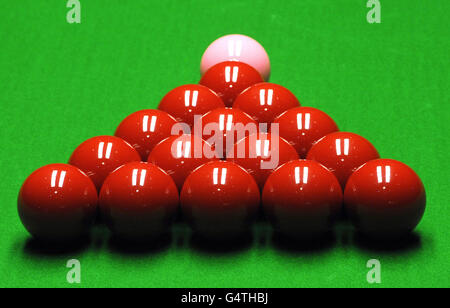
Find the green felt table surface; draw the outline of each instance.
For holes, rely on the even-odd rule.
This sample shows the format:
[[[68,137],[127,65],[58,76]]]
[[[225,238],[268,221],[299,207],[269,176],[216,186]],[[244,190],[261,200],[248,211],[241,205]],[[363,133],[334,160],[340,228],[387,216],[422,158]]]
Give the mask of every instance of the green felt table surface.
[[[1,139],[0,198],[0,286],[15,287],[375,287],[450,287],[450,245],[448,231],[450,213],[449,164],[450,141],[449,56],[449,1],[381,0],[381,24],[368,24],[366,0],[253,0],[157,0],[97,0],[81,1],[81,24],[69,24],[66,20],[66,1],[45,0],[2,0],[0,10],[0,135]],[[190,240],[188,229],[181,225],[175,226],[172,238],[151,249],[135,249],[118,247],[109,241],[107,232],[99,227],[95,229],[91,241],[82,247],[60,251],[44,249],[32,241],[19,220],[16,201],[20,185],[32,171],[49,163],[66,162],[75,147],[89,137],[113,133],[119,122],[130,113],[144,108],[155,108],[164,94],[178,85],[198,82],[200,58],[208,43],[229,32],[251,35],[264,45],[271,58],[272,68],[271,81],[285,86],[293,91],[304,105],[322,109],[334,118],[341,130],[354,132],[366,137],[375,145],[383,157],[401,160],[412,167],[422,178],[427,192],[427,207],[425,215],[413,237],[392,247],[382,247],[357,240],[347,225],[339,226],[335,240],[312,247],[288,247],[271,240],[271,229],[263,223],[256,224],[253,240],[233,249],[215,250],[197,245]],[[73,258],[81,261],[82,281],[80,285],[71,285],[66,280],[66,261]],[[368,284],[366,262],[374,258],[381,262],[382,284]]]

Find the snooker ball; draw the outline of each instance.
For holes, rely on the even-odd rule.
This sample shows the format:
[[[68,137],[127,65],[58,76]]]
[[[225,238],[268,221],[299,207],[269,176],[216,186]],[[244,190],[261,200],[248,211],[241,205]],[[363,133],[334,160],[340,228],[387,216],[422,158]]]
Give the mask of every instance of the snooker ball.
[[[408,235],[418,225],[425,211],[426,196],[423,184],[417,174],[408,166],[401,162],[390,159],[378,159],[367,162],[351,175],[347,183],[344,194],[344,204],[351,220],[360,233],[370,238],[379,239],[396,239]]]
[[[88,176],[76,167],[66,164],[52,164],[40,168],[32,173],[25,181],[20,190],[18,198],[18,210],[20,218],[24,226],[33,237],[40,240],[50,242],[60,242],[76,240],[88,234],[89,229],[95,218],[97,206],[97,192],[94,185]]]
[[[210,44],[204,53],[201,60],[201,73],[202,75],[211,67],[224,61],[237,61],[247,63],[256,69],[262,76],[264,80],[268,80],[270,76],[270,62],[268,54],[262,45],[253,38],[244,35],[236,34],[232,34],[221,37]]]
[[[179,198],[177,187],[171,177],[164,171],[158,167],[150,163],[140,162],[131,162],[120,167],[111,173],[106,179],[102,187],[99,197],[99,206],[102,217],[108,227],[116,238],[129,241],[143,241],[156,239],[162,235],[166,234],[175,216],[177,210]]]
[[[181,208],[183,213],[195,234],[202,238],[209,240],[228,240],[235,239],[249,231],[250,224],[254,218],[259,207],[260,197],[260,192],[256,183],[251,175],[241,167],[234,163],[227,161],[214,161],[206,164],[198,168],[188,176],[181,192],[180,199]]]
[[[217,159],[217,154],[212,146],[198,136],[185,134],[180,136],[172,136],[162,141],[153,149],[148,158],[148,162],[152,163],[166,171],[173,179],[180,192],[186,177],[196,168],[206,163]]]
[[[240,94],[238,96],[234,102],[233,108],[237,108],[242,110],[251,116],[256,121],[259,123],[267,123],[267,126],[271,124],[277,116],[289,109],[299,107],[300,103],[294,94],[286,88],[280,85],[265,82],[263,83],[259,83],[249,87]]]
[[[329,134],[317,141],[311,148],[307,155],[306,159],[316,161],[322,164],[335,174],[341,185],[342,189],[344,189],[348,178],[356,169],[368,161],[379,158],[379,154],[373,145],[366,139],[356,134],[347,132],[335,132],[330,134]]]
[[[242,62],[226,61],[217,64],[208,69],[201,79],[199,83],[215,91],[223,101],[226,107],[232,107],[233,104],[237,96],[244,90],[253,85],[264,81],[259,72],[251,66]]]
[[[273,123],[278,125],[278,134],[290,143],[297,151],[300,157],[305,159],[308,152],[314,143],[326,135],[338,131],[338,127],[332,118],[322,111],[311,107],[298,107],[286,111],[276,118]],[[275,127],[273,124],[270,129],[275,133]]]
[[[258,123],[252,119],[249,115],[239,109],[231,108],[220,108],[208,112],[195,123],[194,133],[200,136],[214,146],[221,158],[225,158],[227,153],[234,145],[238,141],[254,133],[258,133]]]
[[[191,128],[195,122],[194,116],[200,116],[214,109],[225,107],[224,103],[216,93],[210,89],[204,86],[196,84],[192,84],[188,85],[185,85],[175,88],[165,95],[159,104],[158,109],[166,112],[173,116],[179,122],[188,124]]]
[[[133,113],[124,119],[116,129],[115,136],[121,138],[129,143],[137,150],[141,157],[141,160],[145,161],[155,145],[167,137],[171,136],[172,128],[178,123],[177,120],[164,111],[150,109],[148,110],[143,110]]]
[[[141,161],[141,158],[138,152],[128,143],[119,137],[111,136],[96,136],[85,141],[76,148],[69,159],[69,164],[77,167],[87,174],[92,180],[98,191],[100,191],[103,182],[108,175],[117,168],[126,163],[134,161]]]
[[[257,133],[249,136],[237,142],[231,151],[227,153],[227,159],[236,163],[248,171],[255,179],[260,188],[262,189],[269,175],[279,166],[290,161],[300,159],[294,147],[290,145],[287,141],[277,135],[265,133]]]
[[[338,181],[332,172],[319,163],[308,160],[294,160],[283,165],[274,171],[268,178],[263,190],[262,196],[263,208],[276,233],[284,237],[301,240],[308,240],[323,236],[329,233],[342,204],[342,190]]]

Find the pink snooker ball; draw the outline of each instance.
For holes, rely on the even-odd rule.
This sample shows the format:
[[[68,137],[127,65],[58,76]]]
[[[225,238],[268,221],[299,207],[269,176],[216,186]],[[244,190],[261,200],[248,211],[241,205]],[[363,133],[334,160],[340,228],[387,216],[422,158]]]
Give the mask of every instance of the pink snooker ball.
[[[202,75],[211,67],[219,63],[227,61],[236,61],[243,62],[253,67],[261,74],[265,81],[269,80],[270,74],[270,64],[269,57],[263,46],[254,39],[244,35],[236,34],[227,35],[220,38],[211,43],[202,56],[201,65],[201,73]]]

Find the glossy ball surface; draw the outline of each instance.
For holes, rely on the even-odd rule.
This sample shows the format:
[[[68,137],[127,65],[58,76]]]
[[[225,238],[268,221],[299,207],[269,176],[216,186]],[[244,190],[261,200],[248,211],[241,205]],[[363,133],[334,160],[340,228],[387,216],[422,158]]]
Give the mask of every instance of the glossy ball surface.
[[[336,215],[341,208],[342,200],[342,191],[339,182],[332,173],[319,163],[313,161],[303,160],[296,160],[287,163],[281,166],[270,175],[265,185],[262,196],[263,204],[264,209],[275,230],[283,236],[300,239],[311,239],[326,234],[330,229]]]
[[[309,107],[298,107],[286,111],[277,117],[273,123],[278,125],[278,134],[290,143],[294,147],[301,158],[305,158],[314,143],[328,134],[338,131],[338,127],[332,118],[325,113],[315,108]]]
[[[332,171],[339,181],[343,190],[350,175],[359,167],[368,161],[379,158],[379,154],[373,145],[366,139],[354,133],[342,132],[336,132],[327,135],[315,143],[311,148],[307,155],[307,159],[319,162]]]
[[[237,142],[231,151],[227,153],[227,160],[234,162],[246,169],[255,179],[260,188],[262,189],[268,177],[276,168],[285,163],[290,161],[299,159],[299,157],[294,147],[293,147],[285,140],[279,136],[266,133],[260,133],[251,135]]]
[[[216,153],[213,147],[198,136],[190,135],[183,135],[181,136],[173,136],[164,140],[157,145],[150,154],[148,158],[148,162],[152,163],[163,169],[165,171],[172,177],[180,192],[185,180],[194,169],[206,163],[217,159]]]
[[[119,137],[111,136],[98,136],[87,140],[78,146],[72,154],[69,160],[69,164],[75,166],[84,172],[90,177],[99,192],[105,179],[112,171],[126,163],[134,161],[141,161],[141,158],[138,152],[128,143]]]
[[[214,146],[221,158],[225,158],[227,153],[234,145],[238,141],[253,133],[258,133],[258,123],[254,121],[251,117],[239,109],[231,108],[219,108],[205,114],[196,124],[197,127],[201,127],[201,131],[195,132],[197,134]]]
[[[256,121],[259,123],[266,123],[269,125],[273,122],[276,117],[287,110],[292,108],[299,107],[300,103],[293,93],[283,86],[271,83],[260,83],[252,86],[243,91],[234,101],[233,108],[237,108],[242,110],[251,116]]]
[[[25,181],[20,190],[18,198],[18,210],[20,218],[23,224],[32,236],[38,239],[52,242],[69,241],[74,240],[88,234],[90,227],[94,220],[97,206],[97,192],[94,185],[87,175],[77,168],[73,166],[65,164],[51,164],[38,169],[31,174]]]
[[[115,136],[121,138],[129,143],[137,150],[141,157],[141,160],[146,160],[153,147],[158,143],[171,135],[172,128],[178,123],[175,119],[167,113],[163,111],[150,109],[135,112],[124,119],[116,129]]]
[[[250,86],[264,81],[259,72],[249,65],[242,62],[226,61],[212,66],[202,77],[199,83],[215,91],[223,101],[226,107],[231,107],[239,94]]]
[[[204,86],[196,84],[192,84],[188,85],[185,85],[175,88],[165,95],[159,104],[158,109],[166,112],[175,118],[179,122],[188,124],[189,126],[193,126],[195,116],[201,116],[212,110],[225,107],[224,103],[214,91]]]
[[[223,240],[235,238],[249,230],[250,224],[256,213],[259,206],[260,198],[260,193],[257,185],[251,175],[246,172],[243,168],[231,162],[223,161],[216,161],[203,165],[190,174],[185,183],[181,192],[180,199],[182,211],[196,234],[207,239]]]
[[[202,75],[211,67],[219,63],[226,61],[237,61],[246,63],[255,68],[263,76],[264,80],[268,80],[270,76],[270,62],[268,54],[262,45],[254,39],[244,35],[236,34],[232,34],[221,37],[210,44],[204,53],[201,60],[201,73]]]
[[[408,166],[398,161],[390,159],[377,159],[368,162],[359,168],[348,180],[344,195],[344,203],[350,218],[358,230],[364,235],[375,238],[388,239],[394,239],[407,235],[418,225],[425,211],[426,199],[425,190],[422,182],[416,173]]]
[[[153,164],[141,162],[132,162],[118,168],[107,177],[101,190],[99,200],[99,205],[102,216],[107,225],[114,235],[121,239],[134,241],[149,240],[153,239],[167,232],[174,217],[178,206],[179,197],[177,188],[171,177],[161,169]]]

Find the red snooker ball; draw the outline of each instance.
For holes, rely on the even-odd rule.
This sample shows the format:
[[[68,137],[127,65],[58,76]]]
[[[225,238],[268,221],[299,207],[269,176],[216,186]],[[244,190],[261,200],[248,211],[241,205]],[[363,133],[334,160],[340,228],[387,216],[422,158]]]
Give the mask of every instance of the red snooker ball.
[[[271,83],[264,82],[252,86],[243,91],[234,101],[233,108],[237,108],[242,110],[251,116],[256,121],[259,123],[266,123],[269,125],[273,122],[276,117],[287,110],[292,108],[299,107],[300,103],[293,93],[283,86]]]
[[[249,230],[250,224],[256,213],[259,206],[260,198],[260,193],[257,185],[251,175],[246,172],[243,168],[231,162],[225,161],[215,161],[204,165],[198,168],[187,178],[180,195],[181,208],[183,212],[195,233],[201,237],[210,240],[224,240],[233,239],[244,234]]]
[[[344,196],[344,203],[350,218],[356,227],[362,234],[372,238],[385,239],[389,238],[394,239],[407,235],[418,225],[425,211],[426,197],[424,187],[418,175],[409,167],[403,163],[390,159],[377,159],[368,162],[355,171],[349,179],[346,186]]]
[[[107,177],[101,189],[99,200],[99,205],[101,212],[103,218],[109,228],[116,237],[125,240],[137,241],[154,239],[166,233],[169,229],[171,223],[174,219],[178,204],[179,197],[177,188],[171,177],[161,169],[153,164],[141,162],[133,162],[124,165],[118,168]]]
[[[150,109],[148,110],[143,110],[135,112],[124,119],[116,129],[115,136],[121,138],[131,144],[139,153],[142,160],[146,160],[151,151],[155,145],[167,137],[171,136],[172,129],[178,122],[171,116],[163,111]]]
[[[324,235],[330,231],[335,217],[341,207],[342,201],[342,191],[339,183],[335,176],[327,169],[322,165],[316,162],[307,160],[296,160],[287,163],[275,170],[269,177],[264,187],[262,197],[264,209],[275,230],[281,235],[286,237],[298,239],[309,239],[318,237]]]
[[[103,183],[103,182],[110,173],[123,164],[134,161],[140,161],[141,159],[139,153],[128,143],[119,137],[109,136],[99,136],[88,139],[76,148],[69,160],[69,164],[77,167],[87,174],[91,179],[95,185],[99,192]]]
[[[308,152],[314,143],[326,135],[338,131],[338,127],[332,118],[325,113],[315,108],[309,107],[298,107],[286,111],[276,118],[273,123],[278,125],[278,134],[290,143],[297,151],[301,158],[305,158]],[[272,125],[271,129],[276,130],[275,126]]]
[[[217,159],[217,154],[211,145],[210,145],[198,136],[190,135],[182,135],[180,136],[172,136],[162,141],[153,149],[148,158],[148,162],[155,164],[167,172],[173,179],[179,190],[181,189],[185,180],[192,171],[198,167],[206,163]]]
[[[216,93],[210,89],[204,86],[196,84],[191,84],[189,85],[185,85],[175,88],[165,95],[159,104],[158,109],[166,112],[174,117],[178,122],[185,123],[192,127],[194,123],[194,116],[200,116],[212,110],[225,107],[224,103]]]
[[[234,145],[238,141],[254,133],[258,133],[258,124],[247,114],[239,109],[231,108],[219,108],[207,113],[195,123],[194,133],[200,136],[215,147],[221,158],[225,158],[226,154]],[[198,127],[199,131],[195,131]]]
[[[233,61],[226,61],[215,65],[208,69],[201,79],[199,83],[215,91],[223,101],[226,107],[231,107],[237,96],[244,90],[253,85],[264,81],[259,72],[254,68],[246,63]]]
[[[336,132],[327,135],[315,143],[311,148],[307,155],[306,159],[316,161],[322,164],[335,174],[341,185],[343,190],[348,178],[358,167],[370,160],[379,158],[379,154],[373,145],[366,139],[356,134],[347,132]]]
[[[18,198],[18,210],[21,221],[30,234],[38,239],[51,242],[56,241],[58,242],[74,240],[88,234],[89,228],[93,222],[95,217],[97,204],[97,192],[94,185],[87,175],[77,168],[73,166],[65,164],[52,164],[43,167],[33,172],[25,181],[20,190]]]
[[[260,188],[262,189],[269,175],[279,166],[290,161],[299,159],[299,157],[294,147],[293,147],[285,140],[279,136],[266,133],[260,133],[251,135],[237,142],[231,151],[227,155],[227,160],[234,162],[246,169],[255,179]]]

